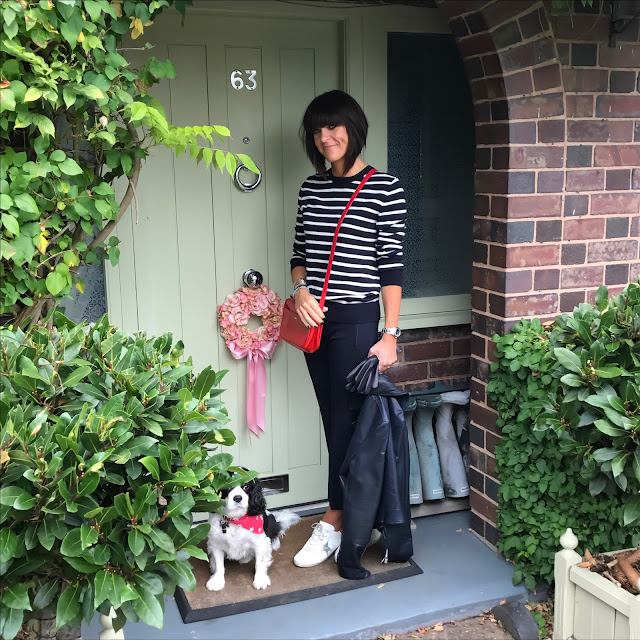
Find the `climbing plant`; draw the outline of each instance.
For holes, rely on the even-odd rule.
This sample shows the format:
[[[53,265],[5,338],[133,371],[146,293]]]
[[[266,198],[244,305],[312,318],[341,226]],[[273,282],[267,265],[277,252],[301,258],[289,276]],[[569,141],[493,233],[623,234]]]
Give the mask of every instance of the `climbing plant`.
[[[108,258],[114,266],[119,261],[118,239],[112,232],[136,196],[135,188],[144,160],[154,146],[163,145],[179,154],[188,153],[193,160],[233,174],[239,161],[254,171],[250,157],[223,151],[231,132],[225,126],[211,125],[176,127],[168,121],[162,105],[148,93],[153,85],[177,74],[171,61],[149,56],[138,69],[128,63],[122,43],[126,35],[136,44],[127,48],[151,49],[145,39],[154,19],[172,5],[183,13],[188,0],[55,0],[0,0],[2,35],[0,46],[0,207],[1,211],[0,324],[23,326],[36,322],[43,313],[67,296],[74,286],[82,292],[84,285],[78,274],[78,267]],[[128,180],[128,189],[118,203],[113,184],[119,177]]]

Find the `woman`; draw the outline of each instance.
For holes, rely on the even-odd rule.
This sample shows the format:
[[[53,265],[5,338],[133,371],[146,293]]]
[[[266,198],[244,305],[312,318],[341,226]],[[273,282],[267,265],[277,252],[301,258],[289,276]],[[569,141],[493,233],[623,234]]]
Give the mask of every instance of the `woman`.
[[[369,123],[359,104],[345,92],[334,90],[315,97],[305,112],[301,129],[304,148],[317,173],[306,180],[300,189],[291,270],[296,311],[307,327],[324,323],[321,345],[316,352],[305,355],[322,417],[329,454],[329,508],[293,562],[300,567],[315,566],[330,557],[340,545],[343,501],[339,472],[351,438],[363,397],[345,390],[345,380],[348,372],[369,355],[377,355],[381,373],[396,362],[398,329],[402,289],[404,232],[406,213],[404,192],[397,178],[382,172],[373,173],[353,203],[340,228],[324,309],[319,304],[332,242],[338,220],[361,180],[372,168],[359,158],[366,141]],[[384,305],[385,327],[380,338],[378,333],[380,292]],[[374,531],[372,542],[380,535]],[[326,161],[332,166],[327,172]]]

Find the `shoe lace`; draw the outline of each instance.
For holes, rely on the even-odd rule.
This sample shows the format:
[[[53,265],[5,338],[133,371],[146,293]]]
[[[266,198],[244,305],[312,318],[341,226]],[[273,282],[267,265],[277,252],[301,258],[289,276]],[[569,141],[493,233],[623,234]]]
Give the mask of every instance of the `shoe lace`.
[[[313,524],[312,527],[313,531],[311,536],[307,542],[305,546],[308,549],[319,546],[322,546],[328,537],[329,531],[325,528],[321,526],[319,522]]]

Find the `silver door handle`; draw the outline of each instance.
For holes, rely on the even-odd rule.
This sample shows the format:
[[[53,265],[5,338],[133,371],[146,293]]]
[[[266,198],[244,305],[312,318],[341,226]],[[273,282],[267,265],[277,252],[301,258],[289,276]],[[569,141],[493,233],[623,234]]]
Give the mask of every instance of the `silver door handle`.
[[[254,190],[258,187],[261,182],[262,178],[262,172],[258,169],[257,177],[253,183],[246,183],[241,180],[240,175],[242,170],[249,171],[254,175],[256,175],[254,172],[250,171],[247,167],[240,163],[235,171],[234,180],[237,185],[240,189],[246,193],[250,192]]]
[[[248,269],[242,276],[244,284],[248,287],[253,288],[259,287],[263,282],[263,278],[262,274],[258,271],[253,269]]]

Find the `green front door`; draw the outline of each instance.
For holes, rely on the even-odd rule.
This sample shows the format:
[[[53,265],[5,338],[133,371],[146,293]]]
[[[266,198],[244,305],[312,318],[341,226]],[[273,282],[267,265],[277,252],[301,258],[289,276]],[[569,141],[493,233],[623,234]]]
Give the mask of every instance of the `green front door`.
[[[177,78],[161,85],[156,92],[173,124],[228,124],[233,136],[232,150],[250,155],[263,173],[262,183],[249,194],[238,189],[227,176],[160,150],[145,163],[137,193],[140,212],[129,211],[119,230],[123,260],[118,268],[108,270],[108,302],[111,319],[128,330],[158,333],[170,330],[185,342],[185,353],[193,356],[197,369],[212,363],[215,368],[231,370],[223,382],[225,399],[238,441],[232,452],[238,463],[261,472],[263,476],[288,475],[289,492],[271,495],[270,506],[292,505],[326,499],[326,454],[319,414],[302,353],[282,343],[267,366],[266,431],[259,439],[249,435],[246,426],[246,360],[234,361],[219,334],[215,307],[242,284],[242,273],[250,268],[260,271],[266,284],[284,297],[290,292],[289,262],[294,228],[298,187],[312,169],[301,148],[298,131],[304,108],[315,95],[341,85],[341,30],[339,21],[286,19],[204,11],[188,14],[184,29],[174,11],[162,16],[153,27],[154,56],[171,58],[177,68]]]

